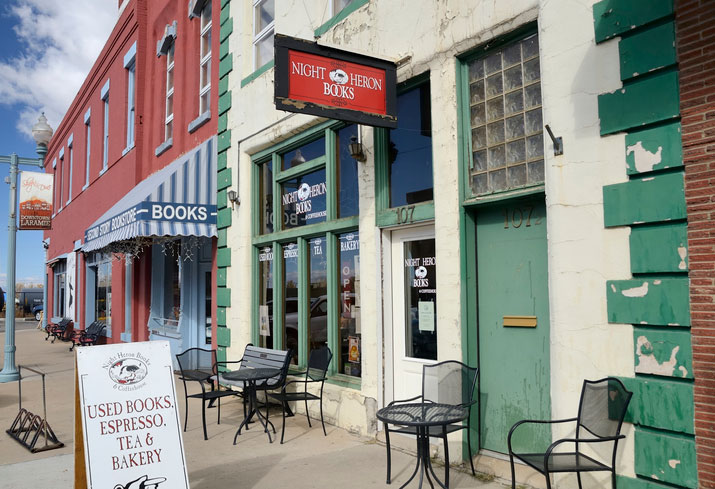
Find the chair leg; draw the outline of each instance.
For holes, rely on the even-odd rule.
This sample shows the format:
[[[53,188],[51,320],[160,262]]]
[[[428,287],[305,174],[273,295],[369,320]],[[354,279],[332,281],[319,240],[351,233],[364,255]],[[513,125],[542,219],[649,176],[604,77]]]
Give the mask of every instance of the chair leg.
[[[391,483],[391,455],[390,446],[389,429],[387,429],[387,425],[385,425],[386,448],[387,454],[387,470],[386,483],[389,484]]]
[[[206,410],[206,398],[202,399],[202,421],[204,437],[204,441],[208,439],[207,435],[206,420],[205,410]]]
[[[282,424],[281,439],[280,443],[283,444],[284,442],[285,423],[286,415],[287,402],[286,401],[282,401]]]
[[[446,433],[443,433],[443,441],[445,456],[445,487],[449,488],[449,470],[450,466],[449,459],[449,454],[448,443]]]
[[[546,483],[547,489],[551,489],[551,483],[550,474],[548,471],[548,466],[547,469],[545,473]]]
[[[188,413],[188,394],[185,382],[184,384],[185,396],[185,416],[184,431],[185,433],[187,429]]]
[[[220,424],[221,403],[221,398],[218,398],[217,403],[217,409],[218,413],[217,420],[217,424]],[[209,402],[209,409],[211,406],[211,402]]]
[[[576,472],[577,476],[578,485],[579,489],[582,489],[582,484],[580,474],[580,472]]]
[[[469,458],[469,460],[473,476],[476,476],[476,474],[473,462],[473,454],[471,446],[471,428],[468,423],[467,431]]]
[[[324,436],[327,436],[327,434],[324,423],[323,412],[322,397],[321,395],[320,402],[320,410],[321,422],[324,433]]]
[[[510,464],[511,469],[512,489],[515,489],[515,471],[513,454],[510,448],[509,452]]]
[[[312,427],[310,416],[308,408],[307,398],[303,401],[305,401],[305,405],[307,420],[308,418],[309,427],[313,428]]]

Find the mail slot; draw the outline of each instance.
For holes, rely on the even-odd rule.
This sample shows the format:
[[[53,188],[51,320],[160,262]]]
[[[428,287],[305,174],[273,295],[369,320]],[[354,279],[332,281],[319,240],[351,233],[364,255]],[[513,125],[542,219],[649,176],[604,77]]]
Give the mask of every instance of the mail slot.
[[[503,327],[537,327],[537,316],[503,316]]]

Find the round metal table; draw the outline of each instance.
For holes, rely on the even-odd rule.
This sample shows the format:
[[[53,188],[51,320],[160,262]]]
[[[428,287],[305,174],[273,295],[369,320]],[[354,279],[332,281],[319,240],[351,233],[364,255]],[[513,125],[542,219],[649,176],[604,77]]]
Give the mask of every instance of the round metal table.
[[[246,416],[239,426],[235,435],[233,443],[235,445],[239,434],[244,426],[248,429],[248,424],[255,413],[259,421],[264,426],[264,432],[268,433],[269,441],[272,443],[271,435],[267,425],[270,425],[275,435],[275,428],[272,423],[259,412],[256,391],[256,383],[262,380],[267,380],[280,375],[282,371],[278,368],[241,368],[235,371],[227,372],[221,375],[227,380],[234,381],[242,381],[245,383],[244,392],[247,392],[249,396],[249,410]]]
[[[443,488],[447,489],[445,485],[438,479],[432,467],[429,452],[429,428],[433,426],[444,426],[462,421],[467,418],[469,411],[466,407],[437,403],[422,402],[415,403],[394,404],[381,409],[377,413],[377,418],[387,424],[403,426],[413,426],[417,428],[417,464],[410,478],[399,488],[402,489],[413,480],[419,469],[419,487],[422,487],[423,477],[425,475],[431,487],[433,486],[430,476]]]

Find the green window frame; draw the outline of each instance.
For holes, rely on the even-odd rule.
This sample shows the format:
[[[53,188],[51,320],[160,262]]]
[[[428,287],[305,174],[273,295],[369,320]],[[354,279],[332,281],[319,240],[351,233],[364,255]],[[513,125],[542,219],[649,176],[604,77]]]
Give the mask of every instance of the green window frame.
[[[463,205],[468,206],[492,202],[520,196],[543,193],[545,188],[544,182],[537,183],[481,195],[475,194],[472,190],[470,174],[473,162],[472,145],[470,79],[469,66],[472,61],[481,58],[486,58],[490,55],[528,38],[538,33],[536,23],[529,23],[509,33],[494,39],[483,45],[458,58],[457,69],[457,103],[458,115],[459,157],[461,164],[460,183]]]
[[[389,130],[384,128],[376,128],[374,132],[375,158],[375,189],[376,223],[378,227],[390,227],[434,220],[434,200],[395,207],[390,207],[390,193],[391,189],[389,171]],[[430,74],[427,72],[397,85],[397,97],[430,81]],[[433,153],[433,176],[435,158]]]
[[[319,37],[323,35],[353,12],[369,2],[369,0],[353,0],[338,12],[335,13],[330,19],[320,26],[314,31],[314,36]],[[328,0],[329,2],[333,2],[333,0]]]
[[[261,192],[256,190],[253,196],[252,231],[252,280],[251,315],[252,319],[251,336],[254,344],[260,344],[259,290],[260,273],[259,254],[267,247],[272,247],[273,256],[271,270],[274,285],[272,290],[273,318],[273,348],[280,349],[285,348],[284,341],[283,307],[284,295],[283,287],[276,285],[283,276],[283,251],[286,244],[297,243],[299,260],[298,271],[298,284],[307,284],[310,280],[308,263],[309,241],[313,238],[320,237],[326,239],[328,308],[327,317],[327,343],[334,356],[329,369],[329,382],[357,389],[361,387],[361,378],[339,373],[340,338],[338,328],[340,312],[338,306],[340,264],[339,236],[345,233],[358,232],[359,215],[338,218],[339,188],[336,147],[338,139],[338,132],[349,124],[327,121],[301,134],[292,137],[277,145],[252,155],[252,183],[254,189],[260,189],[261,165],[272,161],[272,216],[282,216],[281,197],[281,184],[289,180],[324,169],[326,177],[326,216],[325,221],[282,230],[282,219],[274,219],[273,231],[262,235],[261,215],[264,211]],[[298,339],[299,345],[298,368],[306,368],[308,359],[308,323],[309,319],[308,292],[306,287],[300,287],[298,294],[299,307],[298,316]],[[283,170],[281,163],[281,155],[297,149],[322,138],[326,141],[324,155]]]

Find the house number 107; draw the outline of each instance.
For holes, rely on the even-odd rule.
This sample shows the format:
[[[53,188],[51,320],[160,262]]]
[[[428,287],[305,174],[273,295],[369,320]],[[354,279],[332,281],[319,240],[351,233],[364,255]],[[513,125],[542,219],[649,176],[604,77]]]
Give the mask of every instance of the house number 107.
[[[415,205],[408,205],[410,206],[405,206],[397,208],[395,210],[397,217],[397,223],[400,224],[409,223],[413,222],[414,217],[414,213]]]

